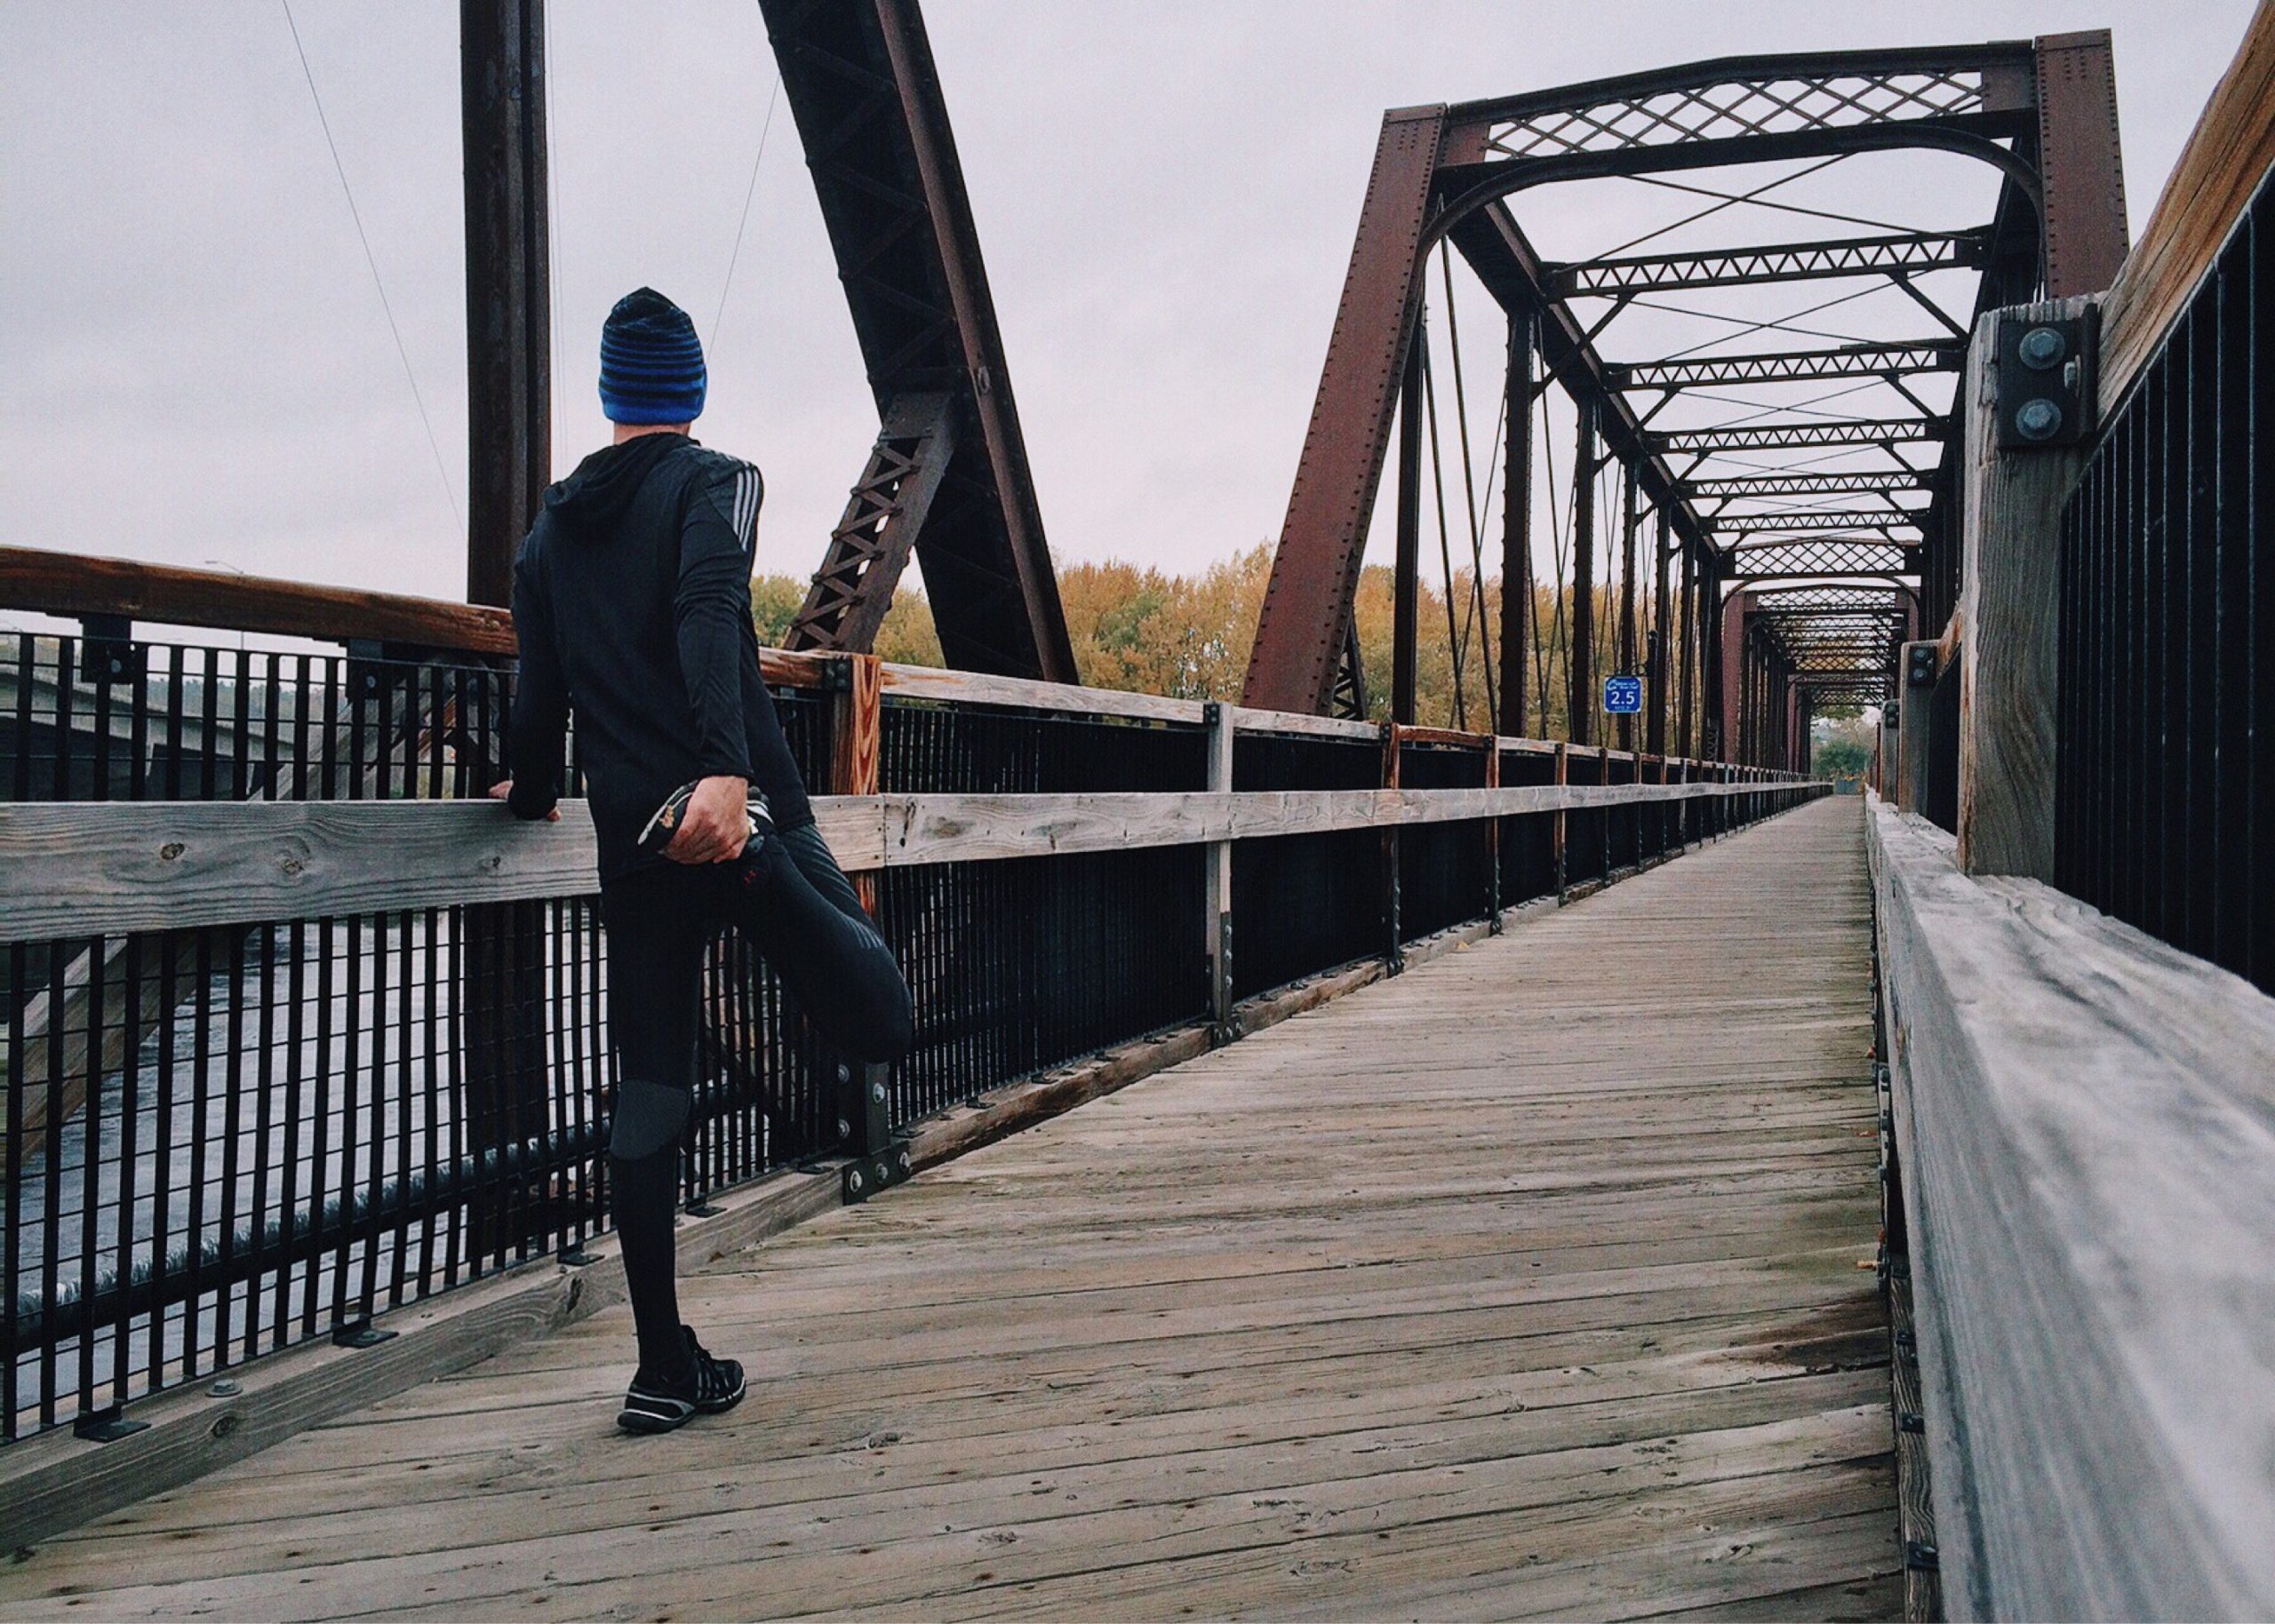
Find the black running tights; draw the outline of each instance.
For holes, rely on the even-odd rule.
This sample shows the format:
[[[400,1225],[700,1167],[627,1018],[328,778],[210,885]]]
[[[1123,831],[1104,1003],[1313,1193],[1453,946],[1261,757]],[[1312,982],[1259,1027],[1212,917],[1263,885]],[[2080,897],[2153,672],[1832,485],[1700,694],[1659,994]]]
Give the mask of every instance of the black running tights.
[[[684,1373],[675,1281],[673,1230],[682,1143],[698,1064],[704,951],[723,924],[732,924],[774,968],[824,1042],[854,1061],[889,1062],[906,1052],[914,1035],[911,997],[895,959],[815,827],[810,824],[754,842],[734,864],[651,865],[610,882],[602,890],[609,969],[609,1011],[619,1074],[611,1150],[614,1218],[622,1251],[644,1376],[667,1381]]]

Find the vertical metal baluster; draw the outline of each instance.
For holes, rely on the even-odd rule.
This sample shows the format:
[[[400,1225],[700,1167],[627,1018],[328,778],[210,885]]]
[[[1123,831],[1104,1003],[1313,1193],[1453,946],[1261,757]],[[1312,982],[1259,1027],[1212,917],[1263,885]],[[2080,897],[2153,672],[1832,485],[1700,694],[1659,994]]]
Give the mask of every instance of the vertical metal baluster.
[[[307,1135],[307,1263],[300,1275],[300,1336],[316,1335],[316,1304],[323,1293],[323,1273],[332,1273],[334,1295],[344,1259],[338,1254],[350,1221],[350,1190],[345,1178],[332,1179],[332,971],[339,957],[332,948],[339,923],[327,913],[312,925],[316,949],[316,1044],[309,1087],[314,1094]],[[328,1217],[324,1209],[337,1201],[337,1217]],[[351,916],[348,927],[352,935],[355,926]],[[333,1235],[325,1245],[325,1230]]]
[[[406,1300],[405,1278],[411,1245],[413,1174],[411,1158],[416,1132],[412,1111],[412,1095],[419,1063],[412,1039],[412,1002],[415,985],[414,956],[417,932],[413,915],[407,911],[395,916],[397,970],[393,998],[396,1014],[396,1039],[391,1079],[395,1099],[395,1182],[398,1193],[398,1214],[390,1230],[389,1305],[399,1308]],[[430,1211],[433,1191],[430,1186],[422,1192],[420,1207]],[[379,1004],[379,1019],[384,1021],[388,1005],[384,999]],[[385,976],[385,956],[375,967],[376,976]],[[422,1248],[419,1266],[424,1269],[425,1254]]]
[[[114,745],[112,739],[114,692],[106,674],[91,658],[86,665],[92,684],[93,706],[92,746],[92,762],[89,799],[100,801],[111,800]]]
[[[166,932],[156,936],[157,977],[155,1142],[151,1161],[153,1179],[149,1308],[146,1366],[153,1389],[167,1386],[164,1330],[172,1294],[170,1289],[170,1254],[174,1232],[172,1218],[173,1192],[175,1030],[179,1001],[178,967],[188,942],[180,933]],[[176,749],[171,771],[179,777],[180,754]]]
[[[228,981],[223,1108],[222,1151],[216,1267],[221,1282],[217,1290],[215,1337],[212,1344],[216,1368],[231,1363],[233,1310],[236,1293],[237,1216],[245,1051],[243,1047],[247,932],[232,932],[228,936]]]
[[[2268,396],[2275,387],[2275,361],[2267,353],[2275,344],[2275,208],[2253,208],[2250,227],[2250,288],[2247,430],[2250,465],[2242,475],[2249,503],[2241,532],[2257,543],[2248,548],[2247,670],[2243,678],[2250,691],[2249,728],[2254,744],[2244,760],[2250,782],[2242,798],[2248,821],[2239,849],[2250,853],[2249,871],[2244,878],[2251,935],[2245,973],[2264,991],[2275,991],[2275,563],[2264,541],[2271,520],[2260,496],[2275,490],[2275,416]]]
[[[480,1273],[480,1261],[472,1251],[474,1231],[469,1214],[472,1202],[480,1198],[483,1170],[477,1166],[469,1173],[466,1158],[469,1145],[465,1121],[467,1096],[464,1062],[466,1038],[462,998],[458,995],[465,986],[467,967],[464,961],[465,910],[455,906],[446,911],[451,929],[447,959],[449,986],[453,991],[447,1018],[445,1056],[451,1111],[445,1152],[451,1170],[450,1234],[444,1254],[443,1286],[456,1286],[462,1254],[470,1277]],[[430,974],[430,998],[435,995]]]
[[[201,651],[200,739],[196,799],[210,800],[224,799],[215,779],[218,752],[217,724],[222,652],[210,647]]]
[[[253,1170],[252,1187],[247,1210],[248,1235],[243,1357],[250,1359],[259,1355],[264,1318],[263,1261],[267,1252],[275,1035],[276,927],[266,927],[260,933],[254,1107]]]
[[[31,633],[22,633],[16,639],[16,694],[10,800],[20,803],[31,799],[33,740],[35,736],[35,697],[38,684],[37,640]],[[14,1423],[12,1406],[0,1422],[12,1429]]]
[[[304,1194],[314,1204],[321,1201],[323,1191],[318,1175],[312,1170],[303,1191],[301,1150],[306,1107],[306,1019],[308,1005],[306,983],[309,925],[296,919],[288,926],[289,961],[286,976],[283,1143],[279,1164],[278,1252],[274,1286],[274,1347],[281,1347],[293,1340],[293,1287],[296,1270],[306,1282],[314,1273],[313,1260],[304,1268],[296,1257],[304,1241],[301,1204]],[[313,1334],[313,1298],[306,1297],[303,1333]],[[328,921],[318,920],[314,927],[320,936],[328,932]],[[331,762],[326,762],[325,783],[333,783]],[[328,747],[332,729],[324,729]]]
[[[362,1157],[367,1170],[362,1179],[371,1218],[363,1230],[360,1279],[355,1293],[356,1318],[370,1318],[375,1312],[380,1256],[400,1253],[403,1189],[397,1184],[393,1200],[388,1198],[390,1150],[387,1103],[391,1075],[388,1062],[389,998],[387,970],[391,916],[383,911],[370,915],[371,941],[369,955],[370,993],[350,1006],[356,1031],[368,1030],[370,1053],[356,1096],[369,1130]],[[370,1011],[368,1028],[360,1012],[366,1006]],[[351,1063],[351,1084],[357,1074]]]
[[[339,1246],[332,1272],[332,1325],[371,1318],[371,1262],[382,1233],[379,1147],[381,1140],[377,1067],[364,1068],[364,914],[348,914],[348,990],[341,1014],[341,1097],[339,1101]],[[357,1234],[362,1239],[362,1285],[353,1289],[357,1312],[348,1313],[348,1277],[357,1256]],[[365,1110],[371,1113],[368,1150],[364,1132]],[[365,1217],[357,1222],[357,1206]]]
[[[178,644],[169,646],[167,694],[164,731],[166,768],[163,779],[165,800],[182,800],[182,779],[183,732],[185,715],[185,649]]]
[[[20,1389],[23,1291],[21,1268],[24,1237],[23,1193],[25,1088],[19,1084],[4,1088],[5,1166],[0,1168],[0,1200],[5,1200],[5,1222],[0,1236],[6,1248],[0,1261],[0,1443],[12,1442],[18,1435],[18,1419],[23,1404]],[[23,1010],[28,999],[29,952],[26,944],[20,943],[8,946],[8,986],[20,1000],[5,1013],[7,1078],[24,1079],[27,1051]],[[24,762],[25,733],[19,730],[18,783],[28,776]],[[20,684],[28,690],[30,681],[28,665],[20,666]],[[52,1182],[52,1167],[48,1168],[46,1182]]]
[[[100,1177],[102,1162],[104,1053],[108,1025],[105,1008],[108,961],[100,938],[91,943],[85,1002],[86,1014],[82,1174],[79,1253],[80,1281],[77,1344],[79,1408],[84,1415],[98,1408],[93,1389],[98,1328],[95,1318],[102,1214]],[[60,1175],[62,1167],[59,1158],[52,1176]]]
[[[211,1039],[213,930],[196,932],[193,960],[194,987],[191,1043],[192,1085],[190,1167],[186,1223],[185,1299],[183,1379],[195,1379],[204,1364],[202,1327],[204,1318],[205,1212],[209,1182],[212,1043]]]

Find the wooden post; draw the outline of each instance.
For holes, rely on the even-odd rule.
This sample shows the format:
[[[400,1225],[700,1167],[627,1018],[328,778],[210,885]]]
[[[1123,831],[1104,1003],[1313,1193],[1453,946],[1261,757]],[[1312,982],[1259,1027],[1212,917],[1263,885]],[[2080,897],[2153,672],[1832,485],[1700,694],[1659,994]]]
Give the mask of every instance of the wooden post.
[[[1488,914],[1489,934],[1499,935],[1502,927],[1501,914],[1502,880],[1501,851],[1502,821],[1497,817],[1487,822],[1488,861]],[[1501,760],[1497,737],[1489,736],[1485,744],[1484,784],[1489,790],[1501,787]]]
[[[1596,822],[1600,854],[1599,883],[1608,885],[1612,875],[1611,848],[1613,817],[1612,809],[1607,807],[1597,812]],[[1599,767],[1597,783],[1608,786],[1612,781],[1611,750],[1606,745],[1598,752]]]
[[[833,658],[829,749],[829,792],[837,795],[869,795],[879,792],[882,753],[882,661],[870,654],[845,654]],[[889,1065],[858,1064],[817,1044],[815,1060],[834,1076],[842,1131],[840,1150],[856,1157],[872,1157],[884,1150],[890,1136]],[[875,918],[880,904],[877,873],[863,870],[849,876],[865,911]],[[849,1200],[862,1198],[886,1175],[878,1168],[850,1170],[846,1189]]]
[[[1679,849],[1679,842],[1674,840],[1674,811],[1679,802],[1662,802],[1656,809],[1659,832],[1657,857],[1663,862],[1673,849]],[[1663,788],[1672,782],[1672,764],[1662,754],[1656,757],[1658,783]]]
[[[1211,1042],[1218,1045],[1233,1040],[1233,988],[1232,841],[1210,842],[1204,849],[1204,917],[1209,977],[1209,1001]],[[1204,706],[1203,713],[1208,732],[1207,789],[1211,792],[1228,793],[1233,789],[1235,732],[1233,708],[1213,700]]]
[[[1402,970],[1404,963],[1401,888],[1401,835],[1395,824],[1383,830],[1381,851],[1387,967],[1393,975]],[[1384,725],[1382,786],[1393,790],[1400,788],[1400,725],[1394,721]]]
[[[837,670],[842,673],[842,685],[833,696],[831,723],[830,792],[835,795],[868,795],[879,793],[882,748],[882,662],[875,655],[858,654],[838,657]],[[875,873],[864,872],[850,876],[865,909],[874,918],[878,906]]]
[[[2054,879],[2055,729],[2058,665],[2059,531],[2062,506],[2085,463],[2086,445],[2001,450],[1995,411],[2000,325],[2083,319],[2091,332],[2099,299],[2079,297],[1988,313],[1976,324],[1960,406],[1964,417],[1960,662],[1958,862],[1968,873],[2018,875],[2050,882]]]
[[[1560,808],[1553,815],[1553,840],[1555,887],[1561,903],[1568,889],[1568,862],[1567,857],[1568,813]],[[1553,784],[1561,787],[1569,784],[1569,743],[1560,741],[1555,744]]]

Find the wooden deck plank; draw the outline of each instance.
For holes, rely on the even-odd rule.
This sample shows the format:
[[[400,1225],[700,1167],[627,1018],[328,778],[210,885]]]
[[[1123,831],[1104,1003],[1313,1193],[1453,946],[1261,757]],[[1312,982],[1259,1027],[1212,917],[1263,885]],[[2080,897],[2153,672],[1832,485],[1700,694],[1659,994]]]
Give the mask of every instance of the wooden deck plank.
[[[620,1309],[356,1413],[195,1485],[132,1507],[0,1569],[0,1616],[315,1618],[331,1616],[1631,1616],[1712,1610],[1884,1618],[1901,1605],[1883,1318],[1870,1262],[1877,1237],[1866,897],[1855,801],[1822,801],[927,1173],[907,1186],[720,1262],[685,1283],[689,1314],[754,1373],[746,1406],[664,1441],[619,1439],[610,1429],[629,1336]]]

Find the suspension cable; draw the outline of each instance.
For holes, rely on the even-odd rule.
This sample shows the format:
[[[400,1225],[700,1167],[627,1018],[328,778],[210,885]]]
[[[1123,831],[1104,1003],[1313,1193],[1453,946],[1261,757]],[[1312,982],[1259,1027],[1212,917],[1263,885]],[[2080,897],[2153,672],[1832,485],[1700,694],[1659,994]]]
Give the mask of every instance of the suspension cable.
[[[1481,536],[1482,521],[1477,497],[1466,413],[1465,381],[1450,271],[1450,243],[1440,245],[1464,484],[1465,517],[1469,529],[1473,563],[1471,590],[1465,597],[1462,622],[1454,653],[1456,670],[1461,670],[1466,658],[1472,625],[1481,621],[1484,593]],[[1489,730],[1497,730],[1498,697],[1496,690],[1489,633],[1481,645],[1484,666]],[[1498,450],[1497,425],[1494,449]]]
[[[371,246],[350,186],[288,0],[280,0],[311,95],[323,135],[356,230],[371,278],[420,418],[456,527],[463,533],[466,521],[455,497],[434,428],[383,283]]]
[[[781,87],[781,77],[778,69],[763,120],[738,227],[710,336],[712,354],[715,356],[719,348],[724,313],[752,206],[755,186]]]
[[[1447,620],[1453,691],[1454,725],[1466,731],[1466,716],[1462,669],[1455,620],[1453,580],[1442,463],[1442,453],[1434,389],[1434,372],[1426,339],[1426,327],[1417,338],[1425,344],[1422,362],[1426,426],[1428,431],[1441,563],[1445,581],[1444,605]]]

